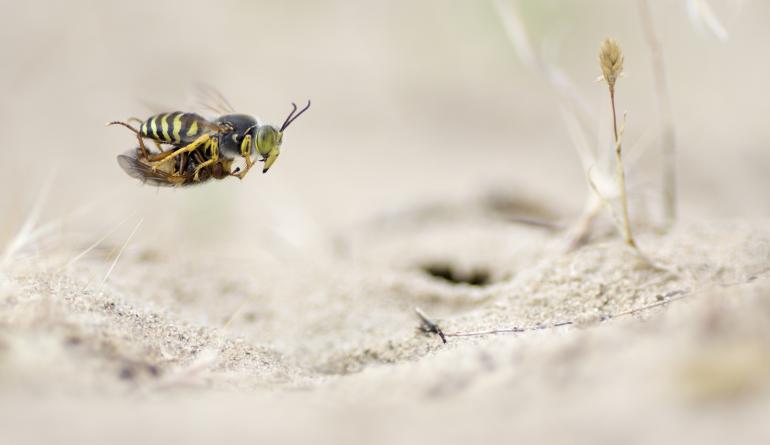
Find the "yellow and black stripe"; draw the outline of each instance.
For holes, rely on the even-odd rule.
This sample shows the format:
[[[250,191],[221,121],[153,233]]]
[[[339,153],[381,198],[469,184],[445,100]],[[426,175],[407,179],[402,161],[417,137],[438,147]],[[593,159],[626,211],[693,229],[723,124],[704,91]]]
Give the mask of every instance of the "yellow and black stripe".
[[[141,124],[140,130],[141,136],[163,143],[178,145],[183,144],[187,144],[195,140],[199,136],[205,133],[211,125],[206,119],[195,113],[173,112],[169,113],[162,113],[151,117]]]

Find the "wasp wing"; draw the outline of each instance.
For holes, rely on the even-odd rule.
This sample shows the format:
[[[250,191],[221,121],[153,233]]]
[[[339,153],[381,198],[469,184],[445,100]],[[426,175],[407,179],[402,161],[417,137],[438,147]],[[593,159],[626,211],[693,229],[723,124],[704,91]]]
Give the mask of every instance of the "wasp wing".
[[[216,88],[206,83],[199,82],[190,87],[186,88],[187,92],[182,109],[191,111],[194,113],[199,113],[208,119],[213,120],[218,116],[236,113],[235,109],[220,91]],[[139,101],[150,115],[160,115],[179,108],[179,106],[171,107],[162,104],[154,100],[144,99]],[[213,131],[219,131],[215,123],[211,122],[207,127]]]
[[[194,88],[192,96],[195,100],[195,108],[200,107],[206,110],[214,113],[218,115],[224,115],[236,113],[235,109],[219,90],[209,84],[203,83],[197,83]]]

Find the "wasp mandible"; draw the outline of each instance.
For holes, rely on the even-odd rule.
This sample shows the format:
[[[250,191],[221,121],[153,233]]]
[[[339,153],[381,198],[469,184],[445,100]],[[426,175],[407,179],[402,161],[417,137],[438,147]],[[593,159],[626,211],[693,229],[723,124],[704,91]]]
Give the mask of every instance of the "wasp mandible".
[[[211,121],[195,113],[180,112],[160,113],[143,121],[136,119],[140,124],[138,129],[127,122],[113,121],[107,125],[121,125],[129,129],[136,135],[139,146],[136,157],[129,163],[125,155],[118,159],[120,165],[132,176],[136,176],[138,170],[147,176],[159,171],[172,182],[176,180],[183,182],[187,176],[186,171],[188,166],[194,165],[192,179],[195,183],[201,180],[201,173],[213,167],[230,166],[235,157],[240,156],[245,160],[245,167],[242,171],[228,172],[226,174],[243,179],[254,164],[252,157],[258,153],[264,163],[263,173],[267,172],[279,156],[284,130],[309,108],[312,102],[308,101],[307,105],[299,111],[297,105],[292,102],[292,110],[280,127],[260,123],[254,116],[231,112]],[[151,153],[144,143],[145,139],[154,141],[160,153]],[[160,144],[171,145],[171,149],[164,151]],[[126,166],[142,167],[129,171]],[[185,162],[188,158],[195,161],[191,164]]]

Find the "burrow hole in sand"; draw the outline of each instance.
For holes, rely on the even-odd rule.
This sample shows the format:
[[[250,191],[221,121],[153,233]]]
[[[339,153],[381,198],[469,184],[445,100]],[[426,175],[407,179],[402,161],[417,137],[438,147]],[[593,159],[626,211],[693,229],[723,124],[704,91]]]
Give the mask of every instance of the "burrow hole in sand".
[[[492,274],[487,270],[483,268],[473,268],[469,270],[462,270],[447,263],[429,263],[420,266],[420,270],[430,276],[454,284],[465,284],[479,287],[489,285],[493,283]]]

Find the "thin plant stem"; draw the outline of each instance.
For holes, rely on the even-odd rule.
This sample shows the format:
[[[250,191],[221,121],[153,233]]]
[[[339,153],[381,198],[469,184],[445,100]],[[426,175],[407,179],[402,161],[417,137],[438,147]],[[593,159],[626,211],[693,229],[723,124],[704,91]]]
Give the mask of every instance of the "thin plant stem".
[[[615,92],[612,86],[610,88],[610,94],[612,109],[613,126],[615,141],[616,167],[616,172],[622,209],[623,225],[623,232],[625,243],[636,249],[637,247],[633,237],[630,225],[630,221],[628,211],[628,205],[625,181],[625,175],[622,160],[622,144],[618,132],[615,101]]]

